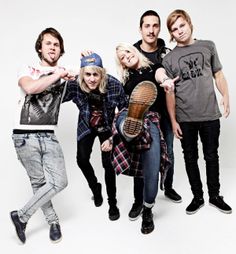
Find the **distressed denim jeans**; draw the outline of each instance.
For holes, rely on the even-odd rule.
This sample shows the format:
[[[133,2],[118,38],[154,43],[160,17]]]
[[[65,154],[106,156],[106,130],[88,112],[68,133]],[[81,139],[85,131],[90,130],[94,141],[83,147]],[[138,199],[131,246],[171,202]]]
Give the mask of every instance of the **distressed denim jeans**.
[[[49,225],[53,222],[59,222],[58,217],[54,210],[51,200],[55,194],[56,194],[66,187],[68,183],[67,178],[63,153],[55,134],[44,132],[38,132],[40,133],[13,134],[12,137],[18,158],[26,170],[30,180],[34,195],[31,198],[22,209],[18,210],[18,214],[22,222],[27,222],[40,206],[44,214]]]

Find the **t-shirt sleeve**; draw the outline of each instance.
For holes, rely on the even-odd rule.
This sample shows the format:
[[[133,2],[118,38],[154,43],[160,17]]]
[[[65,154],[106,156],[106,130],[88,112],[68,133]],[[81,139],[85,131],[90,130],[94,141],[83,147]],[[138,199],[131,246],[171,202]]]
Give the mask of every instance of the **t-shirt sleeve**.
[[[27,76],[31,77],[31,69],[33,69],[29,66],[27,65],[23,65],[18,69],[17,78],[18,80],[23,77]]]
[[[211,44],[211,60],[212,72],[215,73],[221,70],[222,69],[222,65],[220,61],[219,56],[217,51],[216,46],[214,42],[211,42],[212,46]]]
[[[174,78],[171,70],[170,65],[168,62],[167,56],[166,58],[165,56],[162,62],[163,67],[166,71],[167,76],[171,78]]]

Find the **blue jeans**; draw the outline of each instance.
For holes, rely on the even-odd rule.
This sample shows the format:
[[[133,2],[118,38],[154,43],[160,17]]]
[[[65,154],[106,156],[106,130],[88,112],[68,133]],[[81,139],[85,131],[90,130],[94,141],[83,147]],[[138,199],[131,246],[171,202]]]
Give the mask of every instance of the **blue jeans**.
[[[206,163],[206,171],[208,191],[210,197],[214,197],[219,195],[220,184],[219,179],[219,162],[218,149],[219,145],[220,125],[220,120],[213,120],[215,121],[193,122],[189,122],[179,123],[183,134],[183,138],[181,139],[181,143],[183,150],[186,169],[192,192],[194,196],[199,197],[203,197],[202,182],[201,183],[200,173],[198,165],[198,134],[199,134],[202,144],[204,159]]]
[[[168,170],[167,173],[167,175],[164,184],[165,189],[172,189],[174,170],[174,155],[173,148],[174,136],[172,128],[171,122],[163,113],[163,117],[161,119],[160,125],[167,147],[167,149],[168,157],[171,163],[171,165]]]
[[[152,123],[150,123],[150,132],[152,139],[151,147],[147,150],[142,152],[141,157],[142,166],[143,172],[143,177],[144,187],[142,191],[143,193],[143,199],[144,203],[148,206],[152,205],[151,206],[155,203],[155,199],[157,195],[158,189],[159,174],[160,166],[160,152],[161,154],[160,145],[160,133],[158,128]],[[124,121],[127,114],[127,112],[122,112],[118,118],[117,121],[117,127],[120,133],[123,135],[122,129],[122,125]],[[130,139],[126,140],[130,142]]]
[[[26,204],[23,208],[18,211],[18,214],[22,222],[27,222],[40,206],[44,214],[49,225],[56,221],[58,224],[58,217],[55,212],[51,201],[52,197],[67,186],[67,177],[66,173],[63,153],[59,143],[56,137],[53,133],[39,132],[40,133],[18,134],[13,134],[12,137],[18,158],[26,170],[30,180],[34,195]]]

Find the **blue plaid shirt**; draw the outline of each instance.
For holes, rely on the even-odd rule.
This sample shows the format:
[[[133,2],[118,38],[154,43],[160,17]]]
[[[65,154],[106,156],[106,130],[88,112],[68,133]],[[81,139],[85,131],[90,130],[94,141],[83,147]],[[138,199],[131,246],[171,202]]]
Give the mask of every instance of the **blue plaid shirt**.
[[[77,81],[67,81],[67,87],[65,95],[62,102],[64,102],[72,100],[77,106],[79,110],[79,115],[77,129],[77,139],[78,141],[91,132],[90,121],[90,106],[88,100],[88,93],[81,90],[79,85]],[[116,107],[120,110],[123,108],[127,107],[128,103],[127,96],[124,92],[122,84],[114,77],[110,75],[107,75],[107,81],[106,92],[103,98],[103,117],[106,125],[109,129],[112,136],[111,128],[113,120],[115,115],[115,111]]]

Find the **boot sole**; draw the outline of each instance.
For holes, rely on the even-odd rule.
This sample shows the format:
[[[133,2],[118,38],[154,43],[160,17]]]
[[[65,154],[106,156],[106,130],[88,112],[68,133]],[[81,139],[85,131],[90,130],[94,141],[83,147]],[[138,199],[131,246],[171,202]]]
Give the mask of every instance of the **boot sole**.
[[[138,84],[134,89],[131,94],[129,102],[128,113],[124,123],[124,134],[128,137],[132,138],[138,136],[142,129],[143,122],[143,118],[144,114],[154,102],[157,96],[157,89],[154,83],[149,81],[143,81]]]
[[[57,240],[54,240],[50,239],[51,242],[55,244],[60,242],[62,239],[62,237]]]

